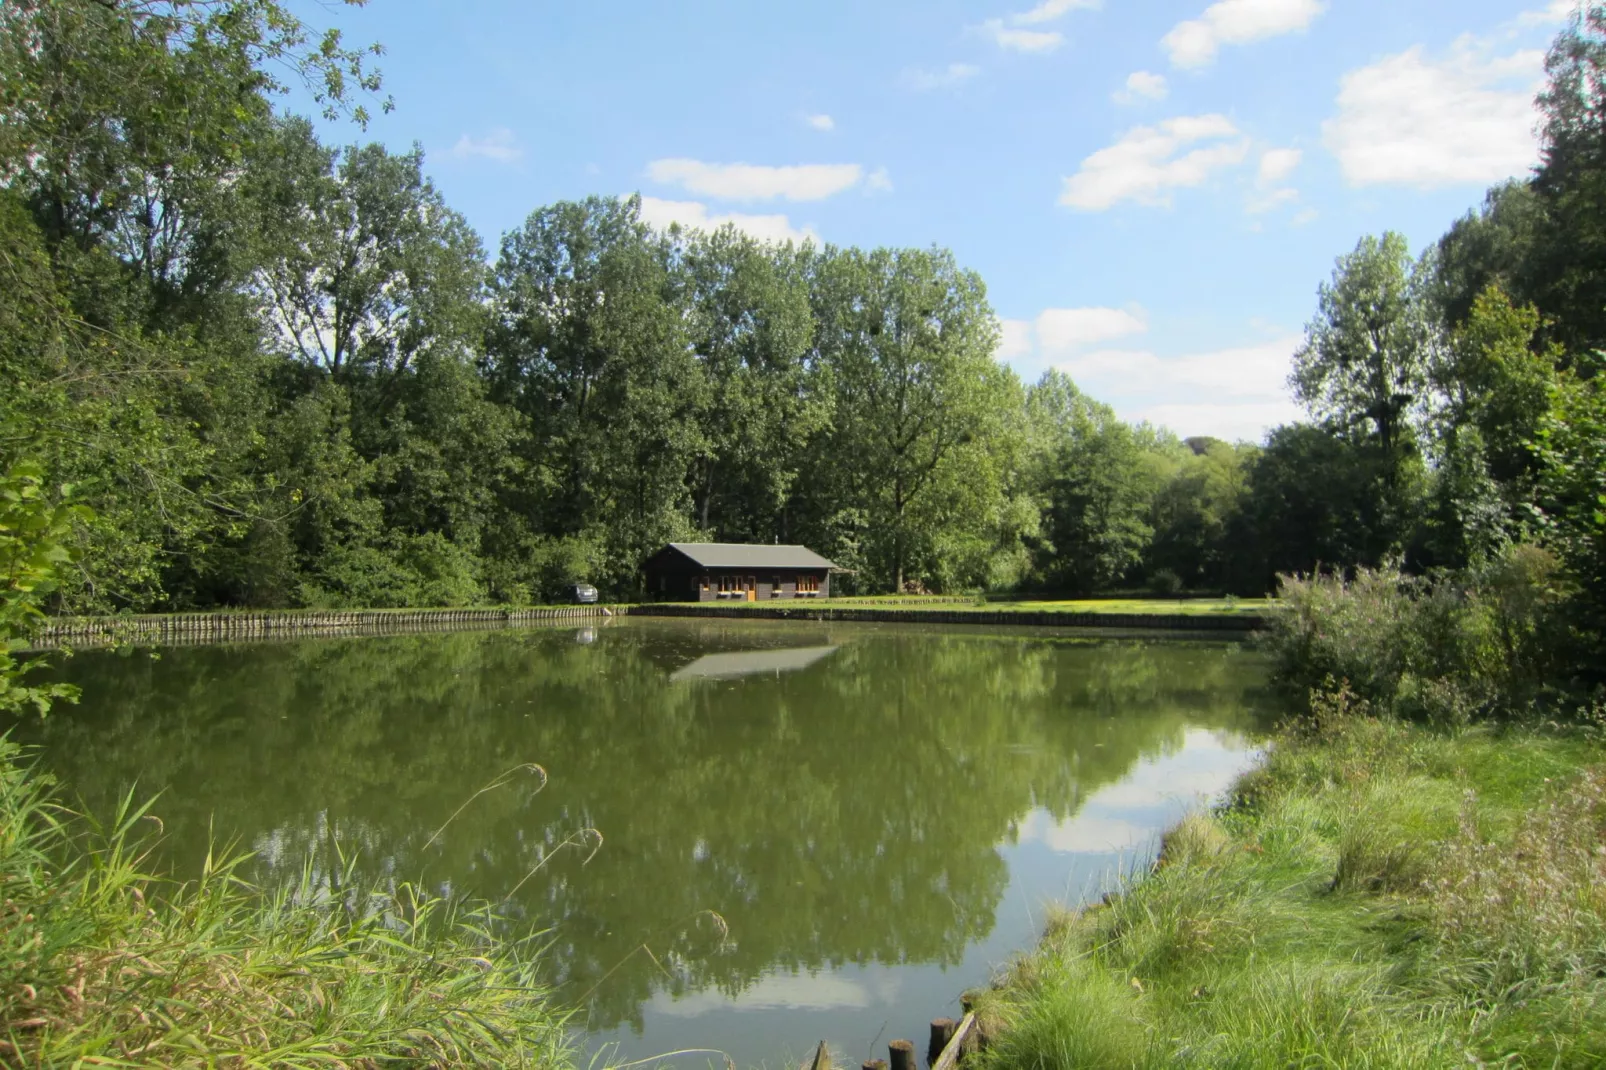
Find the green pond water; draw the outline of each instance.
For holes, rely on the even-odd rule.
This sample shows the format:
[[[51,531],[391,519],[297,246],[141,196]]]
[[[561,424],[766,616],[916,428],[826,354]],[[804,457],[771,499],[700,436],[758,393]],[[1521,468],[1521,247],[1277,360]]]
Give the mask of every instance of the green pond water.
[[[77,654],[57,674],[83,687],[83,703],[18,731],[88,807],[105,814],[131,785],[160,796],[164,861],[180,876],[197,872],[211,837],[254,850],[253,877],[266,884],[297,879],[306,860],[328,875],[334,850],[355,851],[364,879],[408,881],[496,901],[520,924],[550,930],[549,971],[565,997],[581,1005],[587,1045],[623,1062],[686,1049],[717,1049],[742,1067],[797,1058],[824,1038],[845,1061],[884,1056],[888,1039],[924,1039],[931,1017],[957,1012],[959,994],[1036,937],[1047,902],[1094,898],[1152,855],[1159,833],[1188,808],[1222,790],[1251,762],[1265,667],[1253,649],[1228,642],[1093,638],[1035,630],[618,619],[595,627],[320,640]],[[524,763],[540,763],[548,779],[525,772],[476,797],[481,788]],[[719,1055],[688,1055],[678,1065],[724,1064]]]

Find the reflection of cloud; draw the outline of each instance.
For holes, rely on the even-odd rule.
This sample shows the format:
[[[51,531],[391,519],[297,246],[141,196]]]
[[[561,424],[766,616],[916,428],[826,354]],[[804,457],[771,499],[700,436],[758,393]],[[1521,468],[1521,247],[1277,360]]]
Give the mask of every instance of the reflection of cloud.
[[[1127,777],[1092,794],[1073,817],[1060,822],[1045,810],[1034,810],[1021,822],[1019,838],[1021,843],[1037,842],[1058,853],[1114,853],[1153,843],[1183,813],[1202,805],[1227,790],[1253,759],[1237,743],[1201,728],[1186,731],[1182,748],[1175,754],[1138,763]]]
[[[678,999],[660,993],[652,999],[652,1009],[665,1016],[683,1018],[695,1017],[718,1011],[744,1011],[785,1009],[814,1011],[867,1008],[874,1003],[889,1001],[896,996],[897,979],[889,979],[890,984],[878,984],[874,993],[864,983],[828,974],[772,974],[763,977],[735,997],[728,997],[713,989],[693,993]]]
[[[1124,850],[1140,845],[1158,835],[1158,830],[1116,818],[1088,814],[1085,810],[1076,817],[1064,822],[1056,822],[1047,811],[1039,810],[1033,812],[1021,826],[1021,842],[1040,842],[1056,853],[1105,853]]]

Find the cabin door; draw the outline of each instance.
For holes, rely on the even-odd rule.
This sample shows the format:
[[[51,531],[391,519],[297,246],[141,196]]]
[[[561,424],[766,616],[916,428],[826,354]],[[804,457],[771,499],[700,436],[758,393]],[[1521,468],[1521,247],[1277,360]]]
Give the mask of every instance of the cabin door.
[[[757,591],[756,578],[749,575],[746,579],[746,600],[752,602],[756,602]]]

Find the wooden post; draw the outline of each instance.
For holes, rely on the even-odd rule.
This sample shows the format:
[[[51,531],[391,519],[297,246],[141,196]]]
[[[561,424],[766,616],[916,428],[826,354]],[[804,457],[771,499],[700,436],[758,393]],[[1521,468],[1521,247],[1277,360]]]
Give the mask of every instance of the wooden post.
[[[830,1051],[826,1042],[822,1040],[819,1044],[815,1054],[809,1065],[808,1070],[832,1070],[832,1064]]]
[[[930,1035],[927,1058],[928,1065],[935,1065],[954,1034],[956,1024],[953,1019],[945,1017],[933,1019],[930,1025]]]
[[[976,1017],[973,1011],[966,1014],[960,1023],[951,1031],[945,1048],[932,1063],[932,1070],[957,1070],[961,1056],[968,1054],[975,1049]],[[935,1021],[933,1027],[935,1036]]]
[[[890,1070],[916,1070],[915,1057],[915,1047],[913,1042],[905,1039],[893,1040],[889,1045],[889,1052]]]

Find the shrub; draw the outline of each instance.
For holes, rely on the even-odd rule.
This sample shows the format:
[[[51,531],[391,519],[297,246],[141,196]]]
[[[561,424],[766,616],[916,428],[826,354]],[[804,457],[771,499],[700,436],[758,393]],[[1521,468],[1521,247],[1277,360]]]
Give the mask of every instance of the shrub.
[[[1183,582],[1176,572],[1170,569],[1162,568],[1149,575],[1148,586],[1151,593],[1164,596],[1173,596],[1180,593],[1183,589]]]
[[[1282,577],[1279,598],[1285,612],[1274,614],[1264,641],[1275,657],[1275,676],[1287,690],[1302,698],[1334,681],[1346,681],[1356,696],[1382,713],[1454,727],[1477,719],[1523,713],[1556,688],[1569,657],[1565,623],[1566,598],[1555,559],[1541,548],[1517,545],[1483,568],[1460,576],[1412,577],[1393,569],[1358,569],[1351,579],[1331,573],[1308,577]]]

